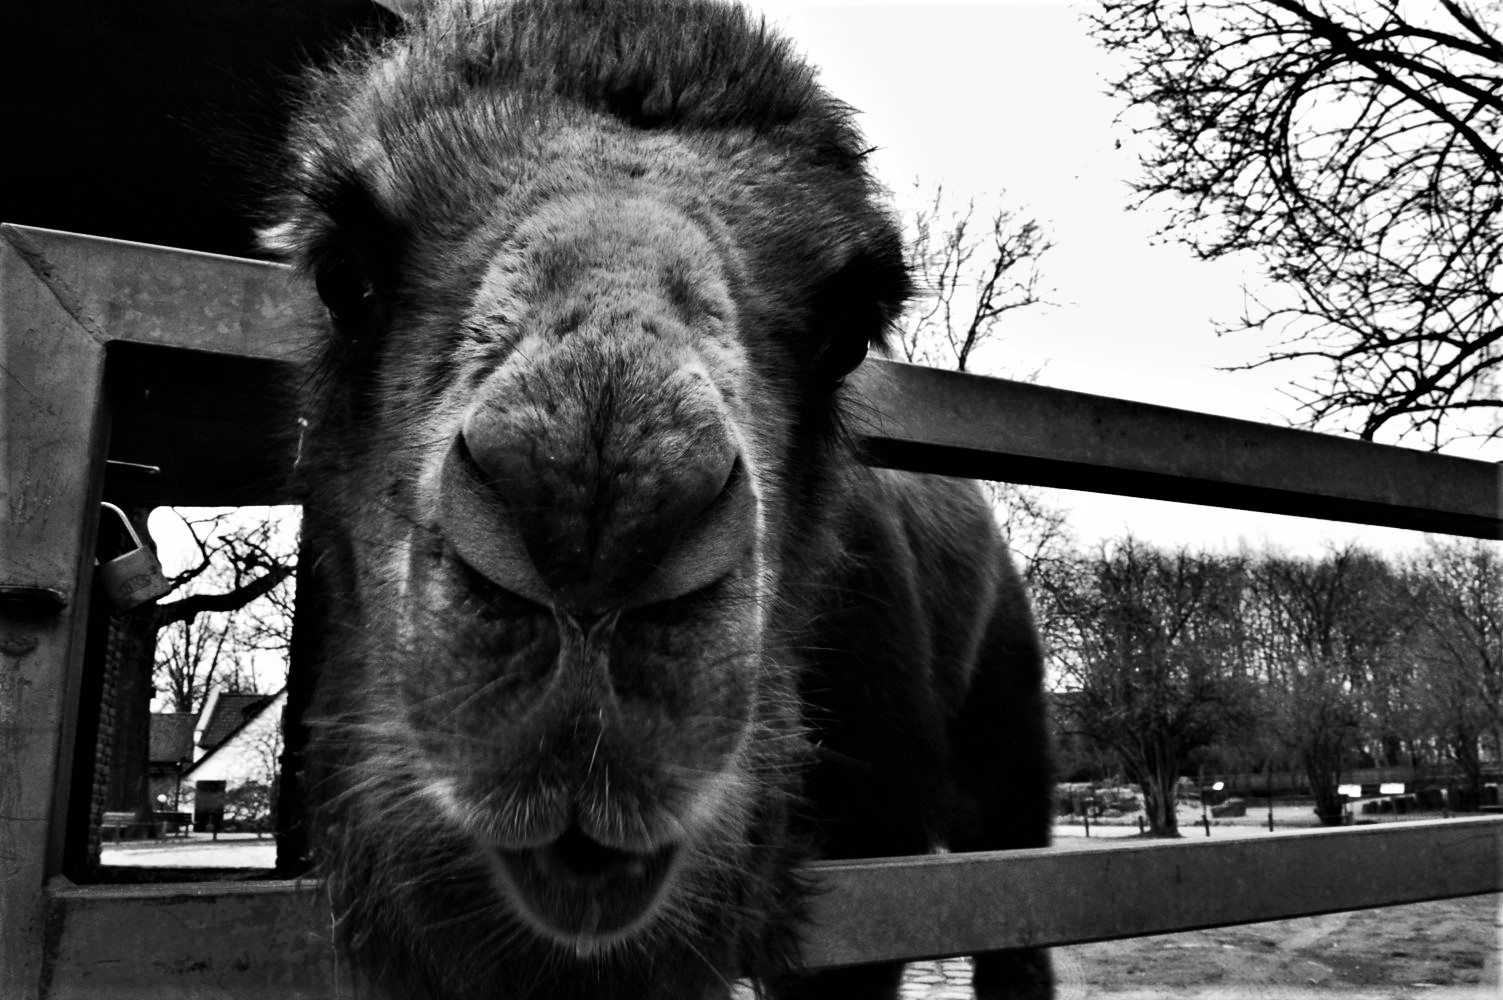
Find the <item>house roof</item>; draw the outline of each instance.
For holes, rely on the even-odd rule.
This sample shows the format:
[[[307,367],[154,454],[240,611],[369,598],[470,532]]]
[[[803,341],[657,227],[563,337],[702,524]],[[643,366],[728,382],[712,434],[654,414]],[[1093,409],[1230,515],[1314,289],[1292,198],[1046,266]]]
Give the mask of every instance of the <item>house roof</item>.
[[[187,778],[214,758],[217,753],[235,742],[235,737],[254,722],[258,717],[283,701],[287,690],[285,686],[272,695],[231,695],[220,693],[211,696],[204,710],[219,717],[218,704],[230,699],[248,699],[239,709],[240,720],[237,725],[222,735],[212,747],[205,743],[199,743],[207,751],[184,770],[182,777]]]
[[[149,760],[153,762],[174,763],[192,755],[196,714],[184,712],[152,713],[149,728]]]
[[[207,715],[198,722],[198,747],[211,752],[263,710],[277,696],[257,693],[229,693],[219,692],[216,697],[211,697],[202,710]]]

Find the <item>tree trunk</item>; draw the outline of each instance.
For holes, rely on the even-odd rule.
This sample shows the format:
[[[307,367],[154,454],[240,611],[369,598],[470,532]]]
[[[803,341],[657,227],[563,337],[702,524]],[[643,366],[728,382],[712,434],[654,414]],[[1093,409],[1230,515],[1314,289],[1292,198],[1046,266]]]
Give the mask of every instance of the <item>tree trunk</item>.
[[[1149,824],[1148,834],[1155,837],[1176,838],[1180,836],[1177,823],[1177,796],[1178,776],[1174,774],[1153,774],[1141,777],[1139,784],[1144,794],[1145,813]]]
[[[1338,790],[1340,771],[1339,754],[1334,762],[1312,750],[1304,755],[1305,771],[1310,781],[1312,793],[1315,799],[1315,811],[1321,823],[1327,826],[1338,826],[1343,824],[1345,817],[1345,802]]]
[[[1483,783],[1483,766],[1475,737],[1469,738],[1467,733],[1459,733],[1451,740],[1452,756],[1462,773],[1465,782],[1466,790],[1462,802],[1457,805],[1459,811],[1475,812],[1481,807]]]

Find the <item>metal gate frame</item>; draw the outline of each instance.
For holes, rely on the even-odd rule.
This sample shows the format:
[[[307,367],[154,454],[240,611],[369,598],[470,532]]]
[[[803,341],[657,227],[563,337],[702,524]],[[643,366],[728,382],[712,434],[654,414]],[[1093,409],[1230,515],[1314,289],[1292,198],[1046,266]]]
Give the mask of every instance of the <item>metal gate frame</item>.
[[[279,378],[303,346],[307,296],[275,265],[0,225],[0,879],[0,996],[17,999],[98,997],[326,997],[341,979],[315,885],[286,881],[129,886],[80,884],[77,822],[69,823],[98,502],[103,494],[140,503],[199,505],[285,502],[291,414],[272,407],[262,389]],[[816,967],[1153,934],[1503,890],[1503,819],[1484,818],[1216,842],[1134,845],[1108,850],[1027,851],[819,864],[810,873],[823,885],[804,957]],[[901,468],[1503,539],[1503,466],[1001,380],[871,361],[851,379],[874,462]],[[1388,873],[1382,881],[1337,877],[1351,867]]]

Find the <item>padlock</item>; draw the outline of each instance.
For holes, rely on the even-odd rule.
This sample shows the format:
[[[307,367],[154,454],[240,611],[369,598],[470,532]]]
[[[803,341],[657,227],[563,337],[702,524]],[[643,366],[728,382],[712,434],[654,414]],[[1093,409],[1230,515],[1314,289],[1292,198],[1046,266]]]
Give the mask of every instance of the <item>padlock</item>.
[[[155,553],[142,541],[125,513],[116,505],[104,501],[100,507],[110,510],[119,518],[134,544],[135,548],[96,567],[96,574],[109,600],[116,609],[122,611],[129,610],[167,594],[172,588]]]

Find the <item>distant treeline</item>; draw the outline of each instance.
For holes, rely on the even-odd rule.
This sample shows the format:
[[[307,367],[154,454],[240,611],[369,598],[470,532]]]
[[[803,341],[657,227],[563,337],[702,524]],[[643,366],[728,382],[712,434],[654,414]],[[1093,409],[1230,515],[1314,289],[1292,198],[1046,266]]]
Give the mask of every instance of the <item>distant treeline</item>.
[[[1497,542],[1433,539],[1417,554],[1392,559],[1351,545],[1311,558],[1268,553],[1216,553],[1162,550],[1128,538],[1054,560],[1032,580],[1055,683],[1061,778],[1071,781],[1119,773],[1142,788],[1150,822],[1159,833],[1174,833],[1174,788],[1180,776],[1213,773],[1299,772],[1323,819],[1339,822],[1344,803],[1336,789],[1354,769],[1408,768],[1418,775],[1444,766],[1455,776],[1463,808],[1480,802],[1485,775],[1503,756],[1503,573]]]

